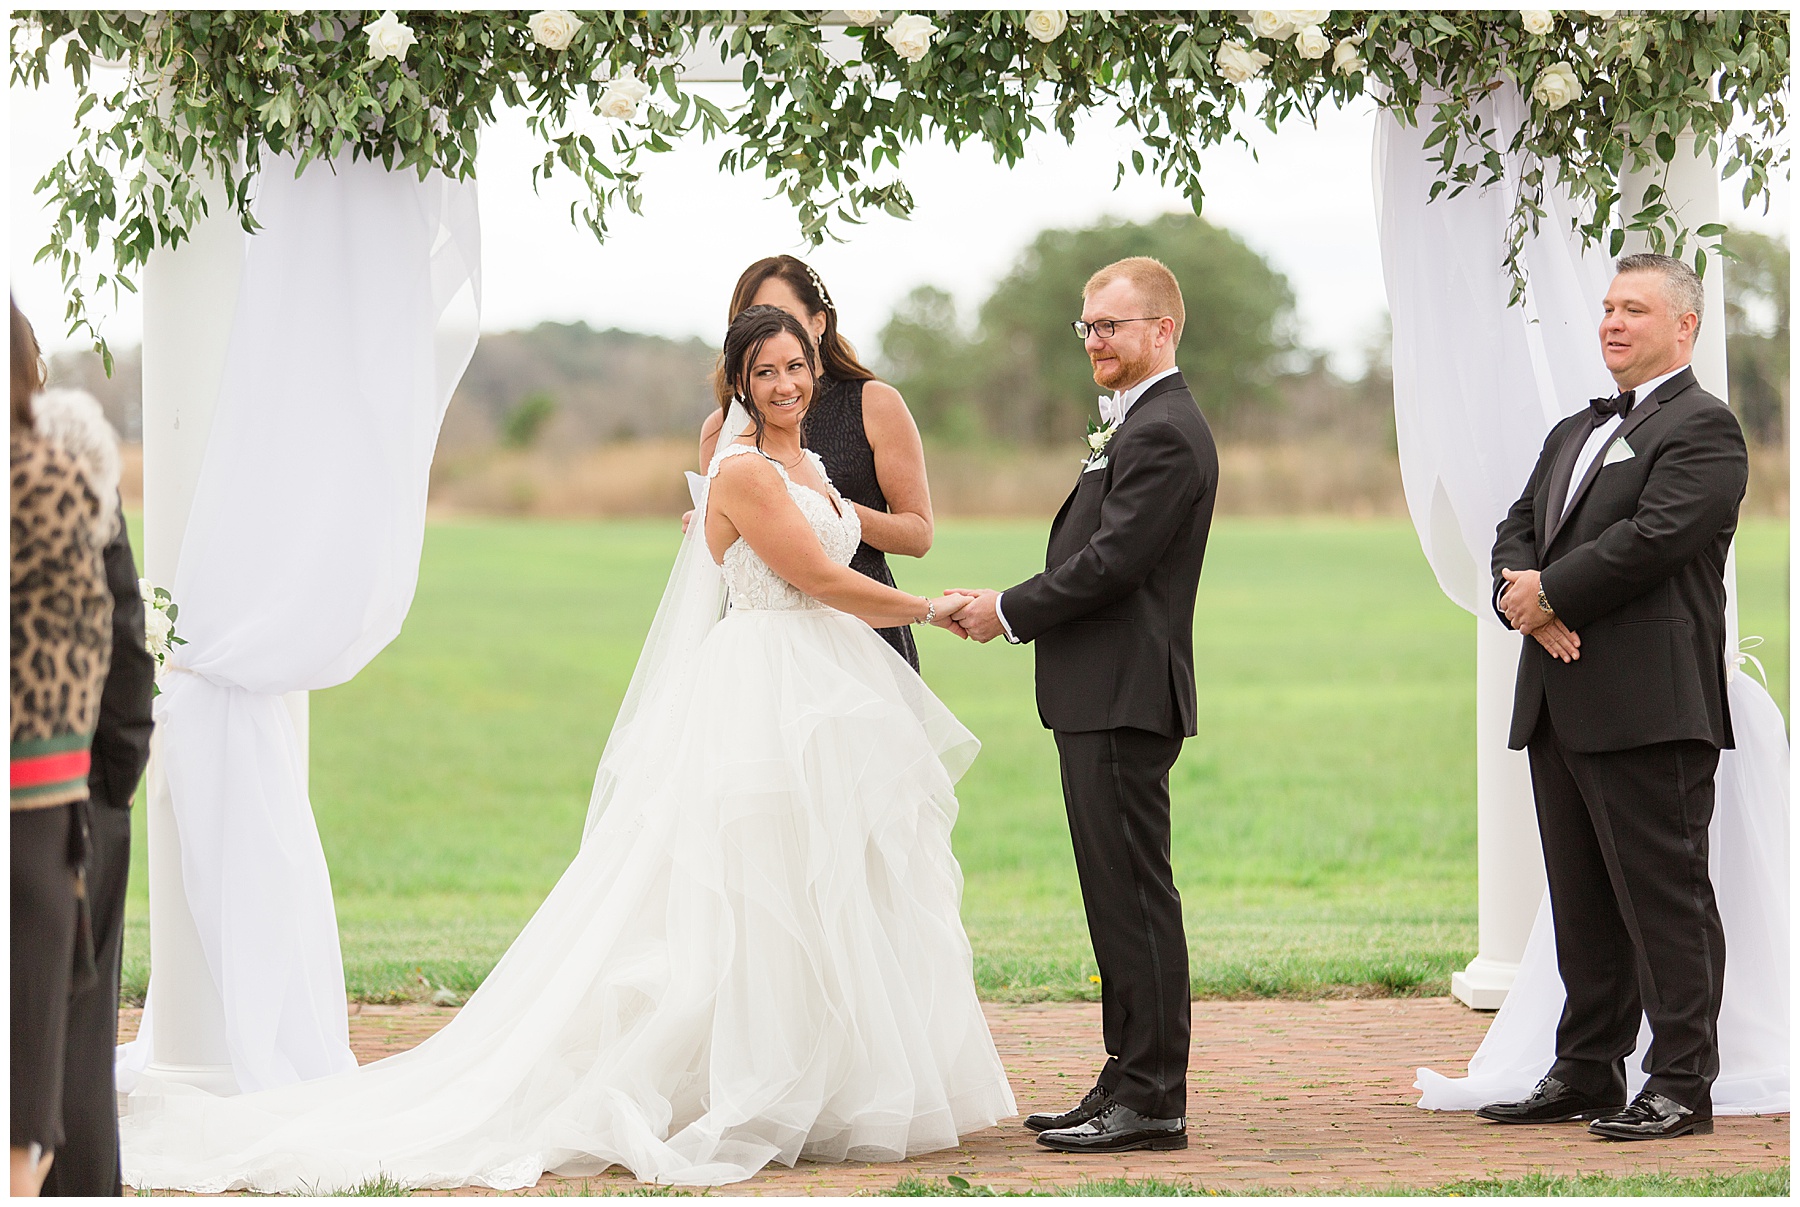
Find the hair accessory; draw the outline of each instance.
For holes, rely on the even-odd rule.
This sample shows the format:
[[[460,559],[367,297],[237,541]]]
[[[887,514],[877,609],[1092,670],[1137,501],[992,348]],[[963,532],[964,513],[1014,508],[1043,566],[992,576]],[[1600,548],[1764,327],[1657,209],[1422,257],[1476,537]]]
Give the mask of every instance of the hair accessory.
[[[801,262],[802,266],[824,305],[828,311],[835,315],[836,313],[835,305],[826,290],[821,279],[811,266]]]

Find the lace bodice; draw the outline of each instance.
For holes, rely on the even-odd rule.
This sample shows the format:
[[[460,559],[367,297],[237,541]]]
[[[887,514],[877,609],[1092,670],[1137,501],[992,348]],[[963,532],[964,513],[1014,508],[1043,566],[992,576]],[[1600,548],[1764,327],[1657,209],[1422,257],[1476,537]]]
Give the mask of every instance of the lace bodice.
[[[824,610],[828,606],[805,594],[778,576],[741,537],[724,552],[721,568],[732,608],[767,610]],[[784,467],[773,458],[768,458],[786,484],[788,493],[808,522],[829,558],[848,567],[861,540],[860,518],[854,508],[838,494],[818,456],[809,449],[806,453],[835,498],[837,508],[817,491],[793,481]],[[760,454],[754,447],[738,445],[725,449],[711,470],[713,475],[726,458],[739,454]]]

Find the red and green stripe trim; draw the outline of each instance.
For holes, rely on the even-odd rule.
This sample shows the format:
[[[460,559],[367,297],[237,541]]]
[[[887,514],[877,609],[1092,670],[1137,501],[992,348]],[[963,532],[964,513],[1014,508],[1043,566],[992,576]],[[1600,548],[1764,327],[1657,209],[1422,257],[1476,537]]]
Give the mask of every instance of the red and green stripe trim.
[[[36,800],[68,795],[75,788],[85,788],[89,773],[92,732],[57,735],[48,739],[13,742],[11,746],[11,801],[16,804],[28,804]]]

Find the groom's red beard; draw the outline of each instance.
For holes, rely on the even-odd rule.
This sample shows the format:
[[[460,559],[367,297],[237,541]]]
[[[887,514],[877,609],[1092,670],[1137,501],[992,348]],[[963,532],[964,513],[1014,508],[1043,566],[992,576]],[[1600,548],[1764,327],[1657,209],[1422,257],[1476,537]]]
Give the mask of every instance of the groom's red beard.
[[[1108,347],[1112,358],[1090,356],[1095,381],[1099,386],[1109,389],[1127,388],[1146,377],[1153,361],[1150,355],[1135,358],[1123,350],[1116,347]]]

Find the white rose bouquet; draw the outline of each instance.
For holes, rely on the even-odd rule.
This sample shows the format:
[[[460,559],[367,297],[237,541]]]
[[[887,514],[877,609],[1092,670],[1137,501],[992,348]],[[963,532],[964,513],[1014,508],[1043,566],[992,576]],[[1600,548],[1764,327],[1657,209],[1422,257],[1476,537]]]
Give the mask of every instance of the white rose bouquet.
[[[918,62],[924,58],[939,31],[930,18],[919,14],[905,14],[895,20],[882,36],[901,58],[909,62]]]
[[[1532,97],[1553,111],[1561,109],[1584,96],[1584,90],[1570,62],[1562,61],[1544,68],[1531,88]]]
[[[1260,75],[1272,60],[1268,54],[1248,47],[1239,42],[1229,40],[1222,43],[1216,53],[1215,62],[1222,76],[1232,84],[1240,85]]]
[[[159,676],[174,646],[187,643],[175,631],[175,623],[179,610],[168,590],[154,586],[146,579],[139,579],[140,594],[145,606],[145,626],[146,646],[154,661]],[[160,694],[160,688],[153,686],[153,694]]]
[[[628,74],[612,80],[599,99],[597,110],[600,116],[628,121],[636,116],[638,106],[650,92],[649,86],[634,75]]]
[[[369,59],[376,60],[392,57],[403,62],[410,47],[417,43],[417,38],[411,27],[400,21],[394,10],[390,10],[364,28],[369,40]]]
[[[1331,41],[1316,24],[1304,26],[1294,37],[1294,45],[1300,57],[1307,60],[1320,60],[1331,47]]]
[[[561,51],[567,49],[583,23],[573,12],[566,10],[545,10],[534,13],[528,20],[528,25],[536,43],[552,51]]]
[[[1025,30],[1035,39],[1043,43],[1052,42],[1064,32],[1068,23],[1067,12],[1060,10],[1031,10],[1025,19]]]

